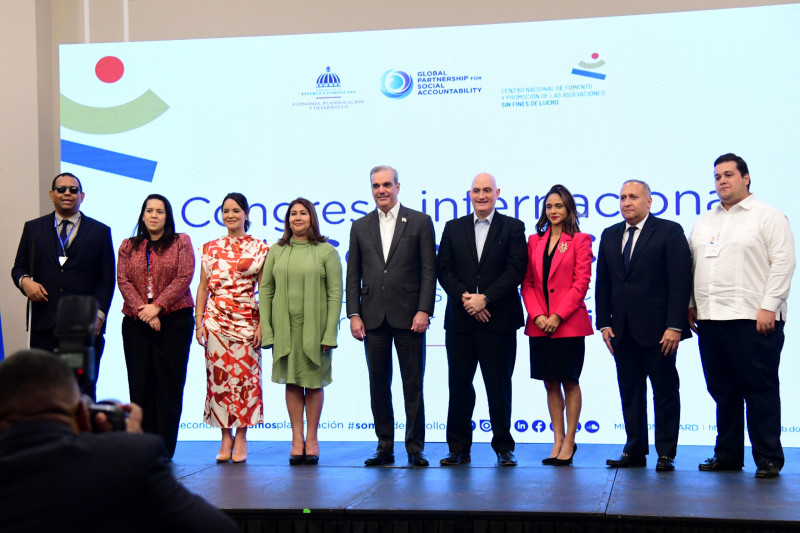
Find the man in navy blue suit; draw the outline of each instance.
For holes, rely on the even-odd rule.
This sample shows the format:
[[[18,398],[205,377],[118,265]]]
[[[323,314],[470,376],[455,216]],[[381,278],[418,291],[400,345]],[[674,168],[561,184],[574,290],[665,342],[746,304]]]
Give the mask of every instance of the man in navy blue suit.
[[[617,468],[645,466],[649,447],[648,440],[646,384],[648,376],[653,389],[655,422],[655,445],[658,456],[656,470],[662,472],[674,470],[680,419],[679,377],[676,367],[676,352],[680,341],[691,336],[687,314],[692,282],[692,262],[687,240],[680,225],[672,221],[657,218],[649,212],[652,201],[649,185],[637,179],[624,182],[620,195],[620,210],[625,220],[606,229],[601,236],[597,264],[596,299],[596,325],[615,360],[627,440],[621,457],[607,460],[607,465]]]
[[[79,179],[71,173],[61,173],[54,178],[49,195],[55,207],[54,212],[25,223],[11,275],[15,284],[29,300],[32,308],[30,328],[31,332],[31,347],[52,351],[58,346],[54,334],[58,304],[61,297],[69,295],[88,295],[96,298],[98,305],[95,346],[96,368],[97,372],[104,346],[105,319],[109,310],[115,286],[115,264],[114,251],[109,227],[81,213],[80,206],[85,196]],[[94,398],[94,389],[86,392]]]

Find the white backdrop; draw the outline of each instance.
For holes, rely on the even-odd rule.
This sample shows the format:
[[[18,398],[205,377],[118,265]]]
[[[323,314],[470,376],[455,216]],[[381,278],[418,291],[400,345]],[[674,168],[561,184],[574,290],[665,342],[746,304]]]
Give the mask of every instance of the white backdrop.
[[[485,170],[497,176],[503,212],[523,219],[530,235],[541,210],[541,196],[556,182],[570,188],[584,212],[581,229],[595,236],[620,219],[617,194],[624,179],[645,179],[654,190],[653,213],[680,222],[688,234],[698,214],[714,203],[713,162],[716,156],[733,150],[750,164],[753,193],[795,218],[796,209],[788,193],[798,145],[797,59],[800,55],[800,4],[782,6],[580,20],[334,34],[60,46],[62,168],[80,176],[87,194],[83,212],[110,225],[116,247],[133,232],[143,197],[157,191],[171,199],[179,231],[189,233],[196,248],[225,232],[215,213],[226,192],[242,191],[252,204],[250,233],[273,244],[280,236],[287,201],[302,195],[317,202],[323,232],[336,242],[344,263],[351,222],[373,208],[367,172],[375,164],[391,164],[399,170],[400,202],[433,216],[438,239],[447,220],[468,213],[467,190],[474,174]],[[323,440],[373,440],[363,348],[349,334],[345,318],[334,357],[334,383],[327,388],[320,435]],[[625,442],[613,360],[597,334],[587,339],[580,441],[603,443]],[[683,400],[681,444],[713,444],[715,406],[706,391],[695,338],[682,343],[677,356]],[[514,437],[520,442],[551,441],[543,384],[530,380],[527,340],[520,331],[513,394]],[[447,405],[447,377],[443,324],[445,296],[440,288],[428,343],[425,389],[428,441],[444,441]],[[795,356],[799,333],[793,319],[794,297],[791,302],[781,369],[785,445],[800,446],[799,392],[792,386],[800,365]],[[118,292],[112,305],[98,391],[100,397],[127,399],[127,382],[120,333],[122,299]],[[217,439],[219,432],[202,424],[205,376],[202,348],[192,345],[180,439]],[[251,432],[252,439],[289,440],[290,434],[281,385],[270,383],[271,353],[266,351],[264,385],[265,423]],[[490,441],[485,395],[478,376],[475,441]],[[399,440],[403,435],[402,392],[396,371],[394,391]],[[116,81],[113,63],[124,65],[124,74]],[[124,106],[113,113],[79,106],[98,108]],[[593,283],[586,301],[593,311]]]

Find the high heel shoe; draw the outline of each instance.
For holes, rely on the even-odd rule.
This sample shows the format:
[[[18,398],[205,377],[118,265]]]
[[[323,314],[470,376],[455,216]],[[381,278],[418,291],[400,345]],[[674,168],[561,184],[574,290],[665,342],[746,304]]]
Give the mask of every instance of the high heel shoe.
[[[541,463],[544,465],[552,465],[553,463],[557,458],[558,457],[548,457],[544,459],[542,459]]]
[[[290,455],[289,458],[289,465],[294,466],[301,465],[306,463],[306,457],[303,453],[303,455]]]
[[[319,455],[306,455],[305,458],[305,464],[308,465],[317,465],[319,461]]]
[[[572,456],[568,459],[559,459],[556,457],[551,464],[554,466],[567,466],[572,464],[574,456],[577,450],[577,444],[574,444],[573,449]]]
[[[248,443],[249,442],[245,441],[244,446],[244,452],[237,454],[235,450],[235,442],[234,445],[234,449],[232,450],[231,459],[233,463],[242,463],[246,462],[247,458],[248,450]]]
[[[226,451],[221,447],[216,457],[216,461],[220,463],[230,461],[232,457],[233,451],[233,441],[230,449]]]

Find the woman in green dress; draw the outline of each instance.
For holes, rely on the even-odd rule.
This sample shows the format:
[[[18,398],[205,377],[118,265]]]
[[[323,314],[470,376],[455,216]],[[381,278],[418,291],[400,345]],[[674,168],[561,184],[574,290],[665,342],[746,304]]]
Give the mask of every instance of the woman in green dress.
[[[289,461],[290,465],[317,464],[319,459],[319,445],[317,431],[324,399],[323,388],[331,383],[331,352],[337,345],[337,333],[342,301],[342,271],[340,259],[336,250],[320,233],[317,215],[313,203],[303,198],[297,198],[290,203],[286,213],[284,235],[270,250],[265,262],[259,295],[263,346],[273,348],[272,382],[286,384],[285,398],[292,427],[292,444]],[[303,434],[303,419],[305,409],[307,433]]]

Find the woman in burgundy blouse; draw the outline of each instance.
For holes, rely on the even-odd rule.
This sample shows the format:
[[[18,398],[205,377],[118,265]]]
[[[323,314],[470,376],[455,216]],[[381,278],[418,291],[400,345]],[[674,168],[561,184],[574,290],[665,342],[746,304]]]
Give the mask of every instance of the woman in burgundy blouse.
[[[175,225],[171,206],[166,198],[158,194],[151,194],[143,201],[136,236],[123,241],[119,251],[117,278],[119,289],[124,299],[122,333],[131,400],[141,406],[144,412],[143,430],[163,437],[170,458],[174,454],[181,414],[189,351],[193,334],[193,301],[189,287],[194,274],[195,258],[189,235],[175,233]]]

